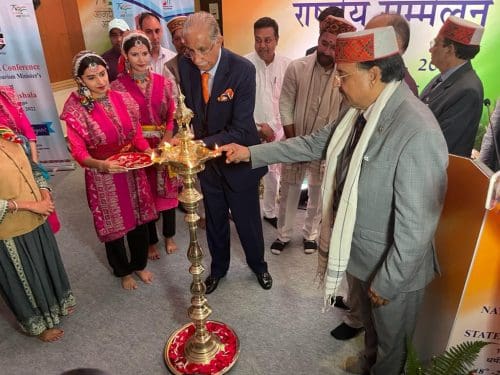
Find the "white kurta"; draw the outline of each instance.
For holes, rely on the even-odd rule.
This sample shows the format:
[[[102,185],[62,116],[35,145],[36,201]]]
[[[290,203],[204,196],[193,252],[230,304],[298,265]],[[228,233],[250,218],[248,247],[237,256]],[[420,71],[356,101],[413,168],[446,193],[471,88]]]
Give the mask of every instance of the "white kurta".
[[[274,142],[283,139],[284,133],[280,118],[279,105],[280,94],[284,76],[291,59],[281,55],[275,54],[273,62],[268,65],[260,58],[256,51],[244,56],[251,61],[256,69],[256,97],[254,113],[254,119],[257,124],[266,123],[273,129],[275,136]],[[271,218],[276,217],[278,212],[277,203],[281,168],[281,164],[269,165],[269,172],[263,177],[264,188],[262,210],[265,217]]]
[[[255,51],[245,56],[245,57],[252,62],[256,69],[256,99],[254,113],[254,119],[256,123],[267,123],[273,130],[276,135],[275,140],[281,140],[283,136],[283,128],[281,124],[279,109],[279,100],[285,72],[291,59],[276,53],[273,62],[268,65],[260,58]]]

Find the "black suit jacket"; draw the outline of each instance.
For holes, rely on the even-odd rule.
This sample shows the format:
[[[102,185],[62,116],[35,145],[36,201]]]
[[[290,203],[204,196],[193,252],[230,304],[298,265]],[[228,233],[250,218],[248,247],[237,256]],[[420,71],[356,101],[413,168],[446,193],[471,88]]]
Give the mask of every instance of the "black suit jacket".
[[[231,143],[236,143],[246,146],[256,145],[260,142],[253,116],[255,101],[256,83],[255,68],[250,61],[222,47],[220,61],[215,74],[209,102],[205,105],[202,98],[201,79],[201,72],[189,59],[182,57],[179,62],[179,70],[181,81],[181,88],[186,98],[186,105],[194,111],[192,123],[196,139],[202,140],[209,147]],[[259,178],[267,172],[267,167],[252,170],[249,163],[233,164],[226,164],[224,156],[207,162],[207,168],[214,168],[225,180],[231,189],[235,191],[241,191],[246,189],[252,184],[258,183]],[[232,90],[233,96],[230,100],[226,95],[225,101],[222,95]],[[203,172],[199,175],[203,178]]]
[[[483,102],[483,86],[479,78],[473,69],[470,61],[468,61],[437,87],[430,92],[430,88],[437,77],[432,80],[423,91],[421,97],[434,114],[442,130],[448,146],[449,153],[467,157],[470,158],[482,112]]]

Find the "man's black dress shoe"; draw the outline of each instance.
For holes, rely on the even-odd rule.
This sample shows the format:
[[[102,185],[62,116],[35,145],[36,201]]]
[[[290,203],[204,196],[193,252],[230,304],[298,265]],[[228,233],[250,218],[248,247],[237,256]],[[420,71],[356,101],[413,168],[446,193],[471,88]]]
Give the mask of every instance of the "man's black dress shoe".
[[[205,283],[206,289],[205,294],[209,294],[216,290],[217,287],[220,280],[220,278],[209,276],[208,276],[205,281]]]
[[[363,327],[359,328],[355,328],[350,326],[345,323],[341,324],[331,331],[331,335],[335,338],[339,340],[348,340],[353,338],[362,332],[364,329]]]
[[[259,283],[263,289],[267,290],[271,289],[273,282],[271,275],[267,272],[262,272],[264,273],[257,273],[256,275]]]

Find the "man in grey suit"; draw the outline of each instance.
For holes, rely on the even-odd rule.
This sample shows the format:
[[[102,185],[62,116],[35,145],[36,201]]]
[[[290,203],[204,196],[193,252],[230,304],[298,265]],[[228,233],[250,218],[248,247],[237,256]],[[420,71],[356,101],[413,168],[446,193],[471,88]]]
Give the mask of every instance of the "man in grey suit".
[[[406,343],[412,336],[418,311],[423,298],[424,288],[439,270],[433,244],[433,239],[442,208],[446,189],[448,156],[445,140],[431,111],[401,82],[405,71],[393,27],[382,27],[358,32],[339,34],[335,52],[338,71],[335,82],[341,89],[352,108],[338,121],[323,128],[308,136],[296,137],[283,142],[245,147],[233,144],[223,146],[222,150],[226,152],[226,162],[250,161],[253,168],[273,163],[306,161],[326,158],[326,168],[323,186],[323,211],[321,237],[326,239],[327,245],[323,246],[320,237],[319,270],[325,281],[325,301],[332,301],[345,269],[354,300],[350,301],[360,313],[366,332],[364,352],[356,357],[348,357],[343,369],[353,373],[381,375],[398,375],[402,372],[406,358]],[[326,269],[321,268],[323,256],[328,259]]]
[[[442,130],[448,146],[449,153],[470,158],[482,112],[483,102],[483,86],[470,62],[480,50],[480,41],[484,31],[484,27],[451,15],[444,23],[437,36],[431,43],[431,62],[439,69],[440,74],[430,81],[421,94],[421,98],[429,107],[436,117]]]

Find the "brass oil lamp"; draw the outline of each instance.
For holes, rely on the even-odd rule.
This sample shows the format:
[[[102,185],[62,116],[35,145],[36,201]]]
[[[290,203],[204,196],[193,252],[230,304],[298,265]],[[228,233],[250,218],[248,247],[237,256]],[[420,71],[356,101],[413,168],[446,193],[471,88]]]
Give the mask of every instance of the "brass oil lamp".
[[[231,369],[239,356],[239,341],[234,331],[224,323],[207,320],[212,312],[205,295],[206,288],[202,276],[204,269],[202,262],[204,253],[197,239],[197,223],[200,218],[197,213],[198,203],[204,197],[195,189],[196,174],[203,170],[207,161],[221,155],[217,147],[213,150],[209,149],[200,141],[193,141],[194,136],[190,128],[190,123],[194,113],[184,104],[184,97],[179,88],[178,104],[175,116],[179,129],[177,137],[179,144],[175,145],[163,144],[153,153],[152,158],[155,163],[166,164],[183,178],[183,188],[178,197],[188,213],[184,216],[189,230],[190,240],[187,256],[191,264],[189,271],[192,276],[192,282],[190,288],[191,296],[191,305],[188,309],[188,315],[192,321],[174,332],[168,339],[164,352],[164,359],[169,370],[175,375],[191,374],[208,375],[225,373]]]

